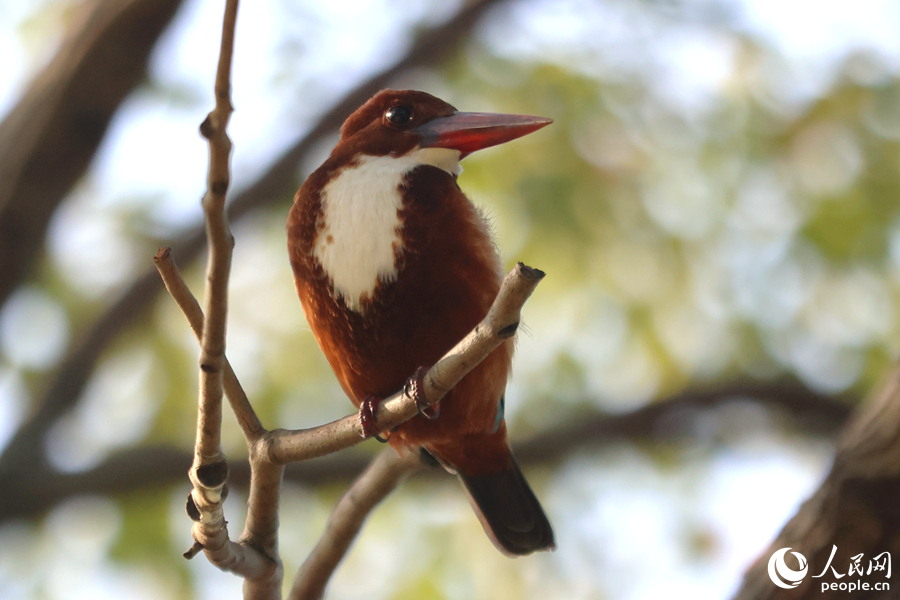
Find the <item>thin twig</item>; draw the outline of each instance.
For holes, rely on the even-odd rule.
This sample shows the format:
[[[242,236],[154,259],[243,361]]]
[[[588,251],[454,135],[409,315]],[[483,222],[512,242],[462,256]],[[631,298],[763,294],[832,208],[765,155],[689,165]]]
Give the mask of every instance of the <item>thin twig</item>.
[[[211,562],[220,568],[245,576],[245,597],[275,598],[283,569],[277,553],[278,508],[285,463],[317,456],[360,443],[363,439],[358,414],[352,414],[336,422],[310,430],[265,432],[259,424],[262,436],[252,440],[249,436],[251,479],[248,516],[240,543],[229,541],[222,506],[222,494],[228,471],[222,455],[201,454],[201,436],[207,436],[206,445],[211,448],[210,437],[218,444],[219,431],[209,429],[222,423],[198,419],[205,426],[198,426],[198,441],[192,477],[195,486],[189,507],[196,516],[192,534]],[[424,378],[424,394],[429,404],[434,405],[464,376],[517,331],[522,307],[543,277],[542,272],[519,263],[507,276],[485,319],[437,363]],[[359,485],[368,490],[378,481],[385,480],[376,486],[381,492],[366,503],[337,509],[322,545],[324,557],[310,556],[313,578],[310,583],[298,582],[301,590],[311,585],[322,589],[354,538],[367,514],[399,481],[410,468],[404,467],[395,476],[379,462]],[[196,324],[203,313],[181,278],[168,251],[164,249],[159,252],[155,260],[167,286],[203,343],[207,344],[206,324]],[[417,399],[404,390],[387,399],[375,415],[378,426],[383,430],[395,427],[418,413]],[[207,363],[202,363],[200,413],[221,407],[221,376]],[[210,310],[224,311],[225,305],[215,294],[228,291],[213,287],[221,273],[210,267],[208,302]],[[211,232],[211,260],[215,251],[230,253],[230,245],[214,247],[213,236],[227,234],[226,229]],[[224,343],[220,341],[222,369],[228,370],[224,354]],[[196,547],[185,556],[196,554]],[[304,582],[312,575],[302,575]]]
[[[331,513],[325,531],[313,550],[301,566],[295,579],[289,596],[290,600],[316,600],[323,597],[326,585],[356,537],[369,514],[388,495],[410,474],[423,466],[415,452],[407,452],[400,456],[393,448],[386,448],[372,461],[364,473],[359,477],[342,497]]]
[[[169,248],[162,248],[154,258],[154,262],[170,294],[184,314],[198,341],[202,339],[204,316],[202,308],[185,283],[178,268],[173,259]],[[225,394],[228,399],[248,444],[256,441],[265,431],[226,357],[224,361],[223,385]]]
[[[244,598],[273,599],[280,597],[282,567],[278,553],[278,509],[285,463],[362,442],[362,427],[356,414],[317,430],[247,436],[250,453],[251,483],[248,515],[240,542],[230,541],[223,508],[229,469],[221,448],[222,396],[227,361],[225,357],[225,329],[227,318],[227,293],[233,242],[224,210],[230,180],[229,159],[231,144],[226,128],[233,110],[230,101],[230,71],[238,0],[229,0],[226,7],[215,87],[216,106],[201,126],[201,132],[209,141],[210,157],[207,191],[203,199],[208,251],[205,319],[200,327],[193,326],[201,338],[198,422],[193,465],[190,472],[193,487],[187,510],[195,521],[192,532],[196,544],[184,555],[193,556],[201,546],[209,562],[245,578]],[[422,402],[433,406],[463,377],[497,347],[515,334],[522,306],[544,274],[520,263],[506,278],[492,308],[480,324],[425,375],[420,397],[405,389],[383,403],[373,418],[381,430],[391,429],[420,412]],[[307,580],[320,593],[371,511],[413,468],[409,457],[400,460],[395,454],[383,454],[354,486],[336,508],[325,535],[309,559],[310,568],[301,570],[297,586],[299,597],[311,597],[303,591]],[[189,319],[197,321],[199,309],[171,262],[166,250],[157,256],[157,264],[178,302]],[[254,431],[264,432],[254,415]],[[285,447],[303,452],[278,452]]]
[[[205,318],[201,341],[200,370],[200,386],[201,390],[196,451],[201,461],[220,456],[222,382],[225,358],[225,332],[227,317],[227,293],[230,271],[233,241],[225,216],[224,205],[230,181],[229,162],[232,145],[227,133],[227,127],[233,110],[230,100],[230,73],[238,0],[229,0],[226,4],[219,61],[215,83],[216,106],[200,127],[201,134],[209,141],[209,167],[206,192],[202,201],[205,217],[208,252]]]

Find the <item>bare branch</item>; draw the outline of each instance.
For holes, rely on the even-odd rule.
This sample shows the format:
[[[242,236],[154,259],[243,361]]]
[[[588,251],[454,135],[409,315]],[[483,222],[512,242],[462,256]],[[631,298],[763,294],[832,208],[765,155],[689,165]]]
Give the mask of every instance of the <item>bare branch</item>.
[[[248,504],[248,513],[240,543],[252,548],[257,555],[253,560],[259,559],[258,552],[269,560],[252,570],[262,575],[252,585],[248,585],[248,597],[279,597],[283,573],[277,550],[278,509],[284,468],[263,461],[255,454],[251,454],[250,496]],[[204,315],[198,303],[187,287],[171,257],[170,250],[161,249],[154,259],[168,290],[186,316],[198,340],[202,338]],[[223,382],[224,389],[251,449],[259,446],[254,444],[265,432],[228,362],[225,358]],[[230,543],[222,543],[220,547],[225,554],[217,553],[214,559],[216,564],[230,570],[230,565],[240,562],[236,559],[237,548]],[[195,547],[185,555],[190,559],[198,551]],[[198,542],[200,550],[204,546]]]
[[[385,498],[410,474],[422,466],[417,453],[407,452],[400,456],[393,448],[385,448],[343,496],[330,515],[325,531],[313,550],[301,566],[295,579],[289,596],[290,600],[315,600],[323,597],[325,588],[335,570],[359,532],[369,514]]]
[[[206,317],[198,324],[201,311],[177,271],[167,249],[159,252],[154,260],[169,289],[201,337],[200,388],[197,435],[191,478],[194,487],[188,502],[188,512],[196,522],[192,530],[196,543],[184,556],[193,557],[201,546],[208,559],[219,568],[233,571],[245,578],[245,594],[249,597],[276,597],[282,568],[277,553],[278,506],[283,472],[281,464],[320,455],[359,443],[367,436],[358,413],[315,430],[267,432],[260,437],[248,435],[251,473],[250,508],[241,544],[230,542],[222,505],[229,470],[220,446],[223,381],[227,363],[225,356],[225,327],[227,312],[227,285],[230,268],[232,241],[223,208],[230,178],[228,161],[231,145],[225,131],[232,110],[229,97],[229,65],[237,0],[228,4],[223,32],[223,42],[216,84],[216,106],[200,128],[210,143],[210,163],[207,192],[203,200],[209,246]],[[425,374],[420,389],[404,389],[382,403],[372,418],[379,430],[388,430],[415,416],[425,408],[436,405],[453,386],[501,344],[513,336],[518,328],[522,306],[545,274],[519,263],[506,277],[493,304],[483,321]],[[396,468],[381,468],[383,460],[359,484],[364,490],[379,489],[369,502],[341,506],[332,524],[332,532],[325,543],[328,569],[315,568],[315,573],[325,573],[322,586],[349,546],[367,513],[400,479],[389,474]],[[394,481],[386,488],[383,481]]]
[[[168,291],[186,317],[192,330],[199,342],[202,338],[204,315],[199,303],[190,291],[183,279],[173,259],[169,248],[162,248],[153,259]],[[253,409],[228,360],[224,359],[223,385],[225,394],[228,399],[245,437],[249,443],[258,439],[264,432],[262,425]]]
[[[220,447],[222,382],[225,358],[225,332],[227,317],[227,294],[230,271],[233,241],[225,216],[224,205],[230,181],[229,161],[232,145],[226,131],[233,110],[230,100],[230,71],[238,0],[227,0],[223,27],[222,42],[215,85],[216,106],[200,127],[201,134],[208,139],[210,153],[207,189],[202,201],[204,211],[209,252],[207,267],[206,308],[201,346],[200,369],[200,402],[196,453],[201,465],[211,460],[220,461],[222,457]]]
[[[193,485],[187,508],[194,521],[191,533],[197,544],[185,556],[192,556],[198,543],[211,563],[245,578],[245,596],[253,598],[279,598],[282,568],[274,550],[277,545],[277,507],[281,483],[281,469],[277,467],[262,468],[251,462],[251,496],[257,505],[274,504],[275,518],[269,511],[265,513],[271,522],[265,528],[270,553],[256,545],[229,541],[223,505],[228,477],[228,465],[221,448],[222,402],[225,365],[225,334],[227,318],[227,298],[233,242],[225,215],[225,200],[230,181],[229,159],[232,146],[226,129],[233,110],[230,99],[230,78],[238,0],[227,0],[222,28],[222,38],[215,84],[216,106],[200,127],[201,134],[208,139],[210,154],[207,190],[202,202],[204,210],[209,251],[207,268],[206,311],[201,333],[200,380],[197,434],[190,478]],[[244,530],[246,538],[253,538],[253,527]]]

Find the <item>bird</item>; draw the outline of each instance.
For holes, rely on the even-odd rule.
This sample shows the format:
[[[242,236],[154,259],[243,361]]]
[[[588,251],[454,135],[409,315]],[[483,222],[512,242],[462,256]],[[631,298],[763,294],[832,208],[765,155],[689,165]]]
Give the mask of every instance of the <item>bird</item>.
[[[429,93],[411,90],[381,90],[348,117],[341,127],[339,140],[324,163],[310,174],[297,192],[287,222],[289,256],[298,295],[311,330],[341,386],[364,420],[379,400],[397,392],[430,365],[435,363],[486,316],[502,282],[501,264],[489,221],[459,188],[460,161],[473,152],[527,135],[551,123],[551,119],[521,115],[462,112]],[[554,534],[548,518],[512,456],[503,414],[505,389],[511,370],[514,340],[503,342],[449,391],[434,409],[426,410],[389,432],[380,432],[394,448],[421,450],[460,478],[486,534],[501,552],[512,557],[555,548]]]

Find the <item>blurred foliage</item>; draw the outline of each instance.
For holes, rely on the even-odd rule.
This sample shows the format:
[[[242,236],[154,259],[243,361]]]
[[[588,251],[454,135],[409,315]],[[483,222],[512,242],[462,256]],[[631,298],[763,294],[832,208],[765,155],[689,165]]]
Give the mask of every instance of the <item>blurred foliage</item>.
[[[445,67],[408,76],[403,83],[435,92],[463,110],[493,110],[550,116],[555,124],[525,139],[468,157],[459,184],[492,217],[505,263],[525,262],[549,273],[528,306],[507,408],[513,436],[524,436],[596,408],[622,411],[693,384],[739,377],[795,376],[816,390],[864,392],[877,382],[897,353],[900,274],[900,75],[894,63],[872,51],[848,51],[812,90],[789,57],[739,25],[730,3],[610,1],[560,3],[560,12],[588,7],[582,28],[567,35],[541,28],[542,14],[555,14],[552,2],[520,2],[496,12]],[[705,476],[705,467],[677,468],[685,449],[646,449],[574,458],[555,473],[541,471],[529,476],[555,515],[565,551],[529,561],[508,562],[490,548],[456,488],[410,485],[378,511],[335,583],[336,597],[437,598],[627,597],[610,579],[623,561],[600,538],[610,525],[591,499],[623,479],[675,486],[673,470],[694,481]],[[302,319],[285,254],[284,223],[290,197],[234,226],[236,240],[228,356],[267,426],[305,428],[343,415],[350,409]],[[160,298],[147,320],[110,348],[102,371],[130,373],[129,385],[113,383],[89,394],[53,445],[55,456],[85,455],[80,469],[123,446],[164,442],[190,448],[195,429],[196,343],[171,300]],[[132,275],[148,266],[155,244],[185,227],[158,219],[159,204],[171,204],[195,218],[201,174],[194,181],[117,195],[85,182],[56,221],[48,253],[32,282],[65,309],[71,332],[82,331]],[[171,497],[187,490],[186,482],[178,490],[159,490],[118,499],[121,523],[110,556],[169,579],[171,597],[201,597],[201,571],[178,562],[184,539],[171,539],[170,531],[190,529]],[[691,63],[666,72],[667,43],[695,34],[709,54],[721,50],[726,72],[704,87],[683,92],[678,76],[692,73]],[[305,531],[286,528],[285,561],[293,569],[313,543],[338,490],[290,489],[286,503],[306,502]],[[714,523],[682,506],[673,538],[690,561],[720,561],[727,543]],[[179,118],[206,110],[209,97],[183,82],[153,79],[140,102]],[[49,370],[16,362],[17,343],[0,332],[2,376],[26,391],[6,401],[24,415]],[[143,411],[131,437],[98,436],[93,428],[116,406],[125,413],[132,403]],[[289,56],[280,55],[271,89],[319,89],[326,84],[291,71]],[[622,19],[621,30],[609,43],[590,30],[598,6]],[[225,449],[233,458],[246,453],[238,429],[226,418]],[[313,51],[299,36],[281,30],[282,52]],[[203,281],[202,264],[181,265],[198,296]],[[793,444],[791,434],[768,422],[767,443]],[[683,502],[695,492],[686,484],[655,502]],[[374,577],[379,593],[352,583],[372,571],[396,575]],[[585,469],[583,486],[573,490],[574,465]],[[32,581],[33,597],[58,597]],[[132,266],[110,276],[109,261]],[[0,566],[0,590],[12,576]],[[87,456],[75,446],[94,441]],[[649,464],[636,470],[633,453]],[[285,114],[309,115],[307,105]]]

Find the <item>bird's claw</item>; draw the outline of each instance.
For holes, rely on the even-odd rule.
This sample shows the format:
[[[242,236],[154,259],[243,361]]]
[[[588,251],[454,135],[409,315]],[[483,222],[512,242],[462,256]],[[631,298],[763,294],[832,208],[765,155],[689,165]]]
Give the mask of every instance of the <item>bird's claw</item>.
[[[370,394],[364,398],[359,407],[359,416],[361,428],[361,435],[364,439],[375,438],[381,442],[387,442],[391,434],[384,435],[378,428],[375,416],[376,409],[383,399]]]
[[[440,404],[431,405],[426,398],[424,390],[424,376],[429,372],[429,367],[422,366],[417,369],[415,374],[407,380],[404,391],[406,395],[414,399],[418,410],[420,414],[431,420],[438,418],[440,411]]]
[[[431,405],[425,395],[424,390],[424,378],[430,368],[422,366],[418,368],[414,375],[408,379],[404,387],[404,393],[415,401],[419,413],[431,420],[438,418],[440,411],[440,404]],[[377,425],[375,415],[378,405],[382,402],[382,398],[369,394],[361,402],[359,408],[359,417],[361,428],[361,435],[365,440],[373,437],[382,442],[387,442],[390,437],[390,432],[381,432]]]

